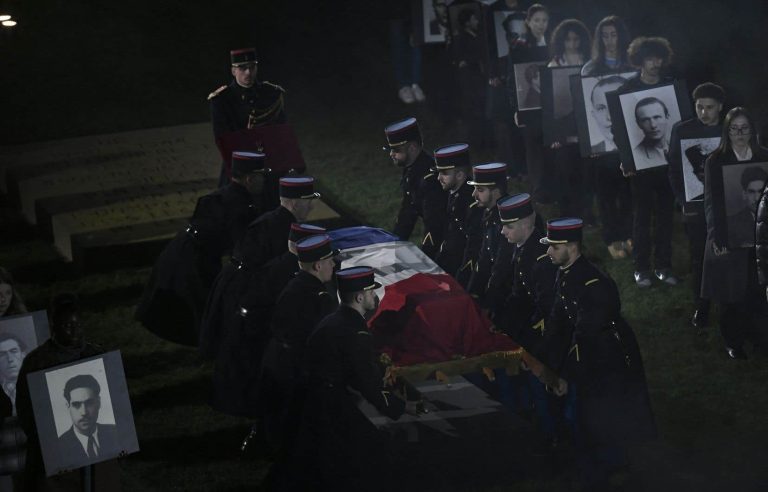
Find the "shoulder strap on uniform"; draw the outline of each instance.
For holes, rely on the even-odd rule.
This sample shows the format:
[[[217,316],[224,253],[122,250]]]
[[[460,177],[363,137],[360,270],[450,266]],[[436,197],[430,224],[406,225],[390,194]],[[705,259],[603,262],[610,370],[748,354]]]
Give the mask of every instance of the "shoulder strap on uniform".
[[[206,100],[210,100],[216,97],[227,88],[227,85],[223,85],[217,89],[209,94]]]
[[[268,81],[263,81],[262,84],[269,86],[280,91],[281,92],[285,93],[286,92],[284,88],[283,88],[279,85],[272,83]]]

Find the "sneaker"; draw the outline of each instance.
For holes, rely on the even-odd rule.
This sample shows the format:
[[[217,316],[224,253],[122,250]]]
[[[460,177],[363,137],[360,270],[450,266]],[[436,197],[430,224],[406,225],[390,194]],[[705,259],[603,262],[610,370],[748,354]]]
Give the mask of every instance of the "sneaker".
[[[626,239],[623,243],[624,249],[627,253],[631,255],[633,251],[633,240],[631,239]]]
[[[626,258],[627,254],[623,247],[623,243],[619,241],[615,241],[608,245],[608,250],[610,254],[613,259],[619,259]]]
[[[654,271],[654,275],[661,281],[669,285],[675,286],[679,283],[678,279],[673,275],[669,269],[658,269]]]
[[[418,84],[412,84],[411,89],[413,96],[417,102],[424,102],[426,99],[425,95],[423,91]]]
[[[649,272],[645,272],[635,271],[634,274],[634,279],[638,287],[643,288],[647,288],[651,286],[651,278]]]
[[[404,86],[399,89],[398,96],[403,103],[407,104],[411,104],[415,102],[415,97],[411,87]]]

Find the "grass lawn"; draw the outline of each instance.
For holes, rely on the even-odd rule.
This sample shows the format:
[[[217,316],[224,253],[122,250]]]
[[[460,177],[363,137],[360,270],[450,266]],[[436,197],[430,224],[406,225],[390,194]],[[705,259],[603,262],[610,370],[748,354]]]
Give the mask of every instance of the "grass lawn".
[[[430,148],[453,141],[434,106],[408,109],[398,103],[389,75],[385,23],[362,23],[354,29],[334,30],[333,7],[317,1],[295,17],[295,29],[282,29],[260,19],[259,15],[287,16],[289,6],[262,3],[225,2],[215,10],[187,3],[135,1],[129,6],[74,6],[66,11],[61,3],[45,2],[45,9],[29,13],[26,31],[0,41],[0,55],[11,76],[0,79],[0,90],[17,95],[5,105],[14,120],[1,122],[5,142],[31,141],[206,120],[205,94],[227,80],[226,50],[248,43],[262,47],[264,77],[286,86],[289,118],[296,128],[309,169],[331,200],[365,223],[390,229],[397,211],[399,175],[382,150],[384,124],[412,112],[421,120]],[[238,457],[237,448],[249,422],[213,413],[205,403],[211,371],[192,350],[161,341],[131,319],[151,266],[82,275],[72,272],[57,257],[52,247],[21,223],[17,213],[3,204],[0,217],[0,264],[13,270],[29,309],[44,309],[53,293],[70,290],[79,293],[85,306],[84,323],[88,336],[106,349],[122,350],[142,452],[121,461],[125,491],[211,491],[258,490],[266,462]],[[610,273],[620,287],[624,315],[636,332],[643,353],[653,406],[661,433],[660,441],[639,452],[639,474],[629,479],[637,490],[716,490],[765,490],[768,474],[763,463],[768,435],[767,359],[734,362],[727,358],[716,326],[696,337],[687,322],[693,310],[688,280],[676,287],[658,285],[642,291],[633,286],[631,260],[611,261],[595,228],[586,233],[587,255]],[[487,490],[562,490],[562,478],[545,478],[505,483]],[[688,250],[681,223],[675,222],[674,261],[676,272],[686,277]],[[366,6],[350,2],[346,19],[366,19]],[[491,153],[475,153],[475,161],[491,160]],[[42,67],[48,77],[31,77]],[[79,22],[77,29],[64,28],[67,22]],[[355,36],[362,36],[355,50],[351,45]]]

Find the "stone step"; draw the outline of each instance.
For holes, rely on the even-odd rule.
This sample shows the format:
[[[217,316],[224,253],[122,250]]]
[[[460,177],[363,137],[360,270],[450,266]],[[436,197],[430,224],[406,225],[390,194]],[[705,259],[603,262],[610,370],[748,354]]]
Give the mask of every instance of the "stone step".
[[[180,150],[186,147],[204,145],[210,148],[217,161],[221,159],[214,144],[210,122],[198,123],[101,135],[78,137],[67,139],[12,146],[0,146],[0,192],[9,193],[6,178],[8,169],[28,167],[47,164],[61,169],[75,165],[84,159],[108,156],[117,156],[128,153],[144,152],[148,154],[160,153],[168,149]]]

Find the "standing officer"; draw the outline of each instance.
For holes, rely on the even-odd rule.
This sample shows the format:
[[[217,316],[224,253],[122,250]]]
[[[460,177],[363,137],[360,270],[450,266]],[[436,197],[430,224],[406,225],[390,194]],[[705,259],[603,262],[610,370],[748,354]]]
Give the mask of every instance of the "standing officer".
[[[446,211],[447,215],[443,239],[435,260],[438,265],[449,274],[456,276],[461,264],[466,246],[467,238],[465,227],[469,209],[475,202],[473,195],[474,190],[467,182],[470,176],[471,168],[468,144],[460,143],[437,148],[434,153],[435,164],[434,169],[438,174],[438,180],[443,190],[448,192]]]
[[[279,479],[288,454],[292,448],[300,420],[301,410],[304,404],[306,388],[301,376],[305,370],[305,350],[307,339],[321,320],[334,311],[337,306],[336,297],[329,294],[326,284],[332,280],[335,264],[330,235],[322,234],[307,238],[296,244],[300,271],[286,286],[278,300],[271,317],[272,338],[265,349],[259,391],[259,406],[263,409],[267,438],[277,453],[277,459],[270,473],[272,479]]]
[[[378,300],[375,290],[382,286],[375,281],[373,268],[359,266],[340,270],[335,274],[341,303],[335,312],[324,319],[309,337],[307,344],[307,371],[310,379],[307,403],[303,417],[297,453],[299,466],[310,468],[292,474],[295,479],[306,480],[305,487],[298,487],[294,490],[370,490],[380,484],[383,475],[376,480],[361,480],[367,465],[389,474],[388,466],[377,459],[385,451],[386,443],[381,442],[374,427],[357,407],[357,399],[348,388],[353,389],[385,415],[393,419],[398,419],[405,409],[405,402],[386,389],[383,380],[384,373],[378,365],[374,351],[372,337],[366,323],[366,313],[377,310]]]
[[[622,317],[618,290],[612,279],[599,270],[582,255],[582,220],[577,218],[560,218],[547,221],[547,236],[540,241],[549,246],[547,251],[553,263],[559,267],[555,284],[555,298],[547,329],[549,365],[561,375],[555,389],[557,395],[567,394],[567,405],[581,478],[587,490],[600,490],[608,485],[609,469],[626,462],[625,445],[632,441],[654,438],[656,430],[648,395],[643,365],[638,345],[632,330]]]
[[[254,128],[264,125],[286,123],[284,107],[284,91],[280,86],[264,81],[259,81],[257,77],[257,60],[255,47],[230,51],[232,80],[229,85],[221,86],[208,96],[214,135],[217,142],[222,136],[238,130]],[[219,185],[224,186],[229,178],[223,165]]]
[[[401,183],[403,197],[394,228],[394,234],[404,241],[408,240],[419,217],[422,218],[425,234],[420,248],[431,258],[435,258],[439,247],[443,240],[447,196],[437,179],[436,174],[431,172],[432,158],[423,151],[422,136],[416,119],[411,117],[394,123],[384,129],[393,163],[403,169]]]
[[[697,117],[679,122],[672,128],[668,157],[669,165],[669,181],[678,204],[683,209],[683,220],[690,247],[690,263],[695,310],[690,322],[697,330],[701,330],[707,325],[710,306],[710,300],[700,297],[704,253],[707,231],[703,205],[704,181],[704,163],[709,153],[716,148],[722,133],[721,113],[725,96],[724,90],[718,85],[708,82],[696,87],[692,93]],[[685,154],[695,176],[688,178],[699,180],[691,184],[700,186],[701,198],[697,196],[691,197],[695,202],[686,199],[686,188],[682,158],[681,140],[698,138],[716,139],[715,143],[708,145],[697,144],[686,149]]]
[[[222,258],[244,234],[248,224],[261,213],[261,192],[263,188],[265,154],[245,152],[232,152],[233,180],[225,187],[199,198],[188,226],[169,243],[156,260],[151,277],[134,316],[148,329],[164,339],[197,347],[203,310],[209,291],[221,269]]]
[[[481,234],[481,241],[467,289],[472,296],[479,300],[480,304],[487,309],[492,318],[495,309],[504,298],[502,288],[503,280],[508,277],[512,250],[512,246],[507,241],[501,241],[501,232],[502,226],[497,207],[497,201],[507,193],[507,165],[502,163],[491,163],[473,166],[473,179],[467,183],[475,187],[473,196],[484,211],[480,228]],[[472,259],[465,258],[465,264]]]

